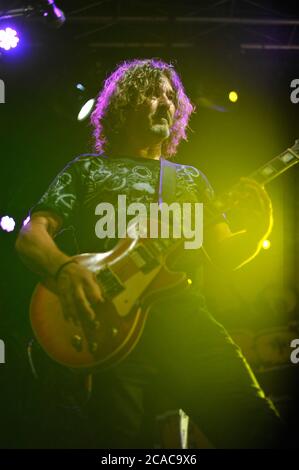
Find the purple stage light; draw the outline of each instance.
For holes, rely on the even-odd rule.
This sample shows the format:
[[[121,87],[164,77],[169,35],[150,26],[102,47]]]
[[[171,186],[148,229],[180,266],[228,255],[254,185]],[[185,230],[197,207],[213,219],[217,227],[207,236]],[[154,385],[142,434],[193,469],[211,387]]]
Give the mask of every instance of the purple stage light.
[[[57,27],[57,28],[63,25],[66,19],[64,14],[63,11],[58,8],[55,4],[54,0],[44,0],[41,2],[43,7],[42,9],[42,13],[43,15],[52,26]]]
[[[27,224],[30,220],[30,216],[27,216],[25,220],[23,222],[23,226],[27,225]]]
[[[5,231],[10,232],[14,230],[15,226],[15,222],[13,218],[8,216],[3,216],[0,220],[0,227]]]
[[[19,41],[19,37],[17,35],[17,31],[11,28],[7,27],[6,29],[1,29],[0,32],[0,48],[7,50],[7,51],[11,49],[16,47]]]

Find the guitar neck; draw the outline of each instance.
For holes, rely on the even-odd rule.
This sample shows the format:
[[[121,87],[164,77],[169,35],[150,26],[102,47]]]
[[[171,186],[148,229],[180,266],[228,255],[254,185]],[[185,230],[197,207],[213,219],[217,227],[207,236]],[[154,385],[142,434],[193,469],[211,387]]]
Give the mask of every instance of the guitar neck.
[[[293,166],[299,162],[299,144],[297,144],[293,147],[288,149],[287,150],[271,160],[256,171],[249,175],[249,178],[253,179],[259,183],[264,185],[271,181]]]

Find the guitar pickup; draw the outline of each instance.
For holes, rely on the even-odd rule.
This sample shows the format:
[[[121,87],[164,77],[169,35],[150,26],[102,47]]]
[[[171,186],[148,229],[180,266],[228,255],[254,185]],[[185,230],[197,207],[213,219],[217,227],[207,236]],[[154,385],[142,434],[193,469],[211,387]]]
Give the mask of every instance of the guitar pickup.
[[[108,267],[101,269],[96,275],[97,279],[99,280],[104,291],[104,294],[106,294],[111,297],[118,295],[118,294],[124,290],[124,286],[122,285],[118,279]]]

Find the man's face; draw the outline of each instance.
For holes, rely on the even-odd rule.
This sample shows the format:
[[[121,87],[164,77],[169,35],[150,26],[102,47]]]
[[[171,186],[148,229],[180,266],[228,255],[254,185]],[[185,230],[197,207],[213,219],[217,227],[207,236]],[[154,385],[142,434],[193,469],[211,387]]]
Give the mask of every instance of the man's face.
[[[141,105],[131,111],[128,121],[128,132],[133,133],[133,138],[138,141],[141,146],[145,146],[156,145],[162,142],[170,136],[170,132],[176,108],[174,102],[175,94],[169,79],[163,76],[153,91],[149,94]]]

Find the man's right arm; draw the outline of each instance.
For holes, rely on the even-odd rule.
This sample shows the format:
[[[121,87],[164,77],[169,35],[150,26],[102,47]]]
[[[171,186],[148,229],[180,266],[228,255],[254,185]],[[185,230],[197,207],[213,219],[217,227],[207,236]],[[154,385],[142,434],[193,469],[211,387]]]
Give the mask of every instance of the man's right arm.
[[[58,215],[44,211],[40,211],[35,213],[31,216],[30,220],[21,230],[16,241],[16,249],[26,266],[31,270],[37,274],[43,279],[53,279],[60,265],[71,259],[71,258],[59,250],[53,239],[53,238],[62,225],[62,221]]]
[[[72,259],[60,250],[54,241],[53,238],[60,228],[62,224],[61,218],[56,214],[46,211],[38,211],[33,213],[28,223],[21,229],[16,242],[16,249],[25,265],[31,270],[40,276],[46,286],[58,295],[62,304],[66,317],[79,318],[82,312],[90,318],[94,318],[94,313],[91,306],[102,300],[100,288],[96,281],[94,274],[78,263],[71,263],[65,266],[61,271],[57,279],[55,279],[55,275],[59,267],[64,263]]]

